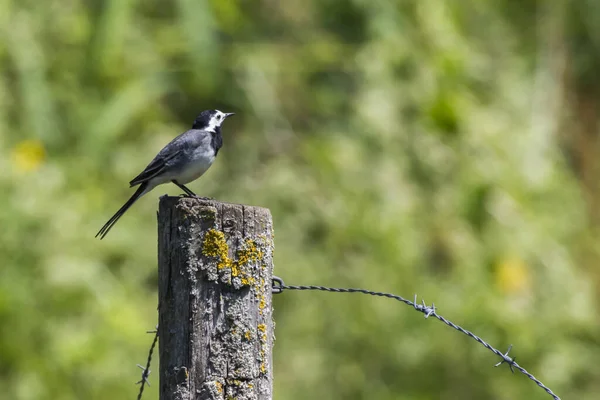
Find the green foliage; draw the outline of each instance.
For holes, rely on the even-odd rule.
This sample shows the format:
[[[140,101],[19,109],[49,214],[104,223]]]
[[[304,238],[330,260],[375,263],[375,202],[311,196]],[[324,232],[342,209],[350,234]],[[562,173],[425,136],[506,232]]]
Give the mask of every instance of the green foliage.
[[[163,186],[136,204],[102,243],[93,235],[131,193],[126,184],[167,141],[190,125],[197,112],[210,107],[238,113],[224,128],[224,147],[211,171],[192,186],[196,192],[222,200],[270,207],[276,230],[276,271],[287,283],[363,287],[411,296],[414,292],[439,306],[440,312],[503,349],[512,343],[519,362],[564,398],[595,399],[600,379],[597,307],[599,274],[594,272],[596,228],[590,222],[578,175],[573,173],[556,136],[564,122],[560,68],[572,59],[576,89],[597,71],[597,7],[592,2],[482,1],[445,2],[440,0],[398,1],[333,0],[239,1],[48,0],[43,2],[0,0],[0,191],[0,389],[3,397],[17,400],[134,398],[140,373],[134,364],[144,362],[156,319],[156,198],[163,193],[177,194],[178,188]],[[290,293],[276,297],[275,394],[277,398],[367,399],[542,399],[548,396],[525,377],[491,367],[498,360],[466,338],[394,302],[349,295]],[[145,391],[145,399],[157,398],[157,384]]]

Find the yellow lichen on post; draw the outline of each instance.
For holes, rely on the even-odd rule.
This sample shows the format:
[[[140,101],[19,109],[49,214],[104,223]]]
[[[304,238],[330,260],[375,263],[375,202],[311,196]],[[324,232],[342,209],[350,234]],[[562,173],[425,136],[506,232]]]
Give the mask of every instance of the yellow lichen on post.
[[[238,260],[237,261],[238,265],[244,265],[252,261],[257,261],[262,260],[263,254],[258,248],[256,244],[252,239],[247,239],[242,250],[238,250],[237,255]]]
[[[217,259],[217,269],[220,270],[231,266],[231,260],[228,255],[229,247],[225,239],[224,233],[214,229],[209,229],[205,235],[203,243],[202,253],[206,256]]]
[[[238,265],[235,261],[231,266],[231,274],[232,278],[235,277],[237,277],[240,273]]]
[[[251,272],[248,269],[249,264],[253,262],[261,262],[264,255],[257,243],[251,239],[247,239],[244,243],[242,248],[237,250],[235,259],[228,258],[229,248],[224,233],[213,228],[206,232],[203,241],[203,246],[202,251],[203,255],[216,259],[218,271],[229,268],[231,272],[231,278],[239,278],[239,283],[243,286],[250,286],[254,284],[254,279]]]
[[[266,373],[267,369],[265,364],[266,352],[265,346],[267,345],[267,328],[265,324],[259,324],[257,327],[259,333],[258,335],[260,343],[260,359],[261,363],[259,369],[262,374]]]
[[[244,243],[242,248],[237,251],[236,256],[237,260],[234,261],[232,267],[232,277],[236,276],[240,276],[240,283],[244,286],[249,286],[254,283],[254,279],[251,275],[250,271],[247,270],[248,265],[252,262],[259,262],[263,257],[263,253],[259,249],[256,243],[251,239],[247,239]]]
[[[262,312],[266,306],[266,300],[264,299],[264,295],[262,295],[260,299],[259,306],[259,311],[262,315]]]

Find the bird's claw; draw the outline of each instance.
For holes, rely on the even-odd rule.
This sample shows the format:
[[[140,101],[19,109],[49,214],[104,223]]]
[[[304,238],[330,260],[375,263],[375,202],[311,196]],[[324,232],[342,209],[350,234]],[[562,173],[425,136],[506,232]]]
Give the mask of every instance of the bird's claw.
[[[199,200],[206,200],[204,201],[210,200],[214,200],[214,198],[209,197],[205,197],[196,195],[192,195],[184,193],[178,195],[181,198],[191,198]]]

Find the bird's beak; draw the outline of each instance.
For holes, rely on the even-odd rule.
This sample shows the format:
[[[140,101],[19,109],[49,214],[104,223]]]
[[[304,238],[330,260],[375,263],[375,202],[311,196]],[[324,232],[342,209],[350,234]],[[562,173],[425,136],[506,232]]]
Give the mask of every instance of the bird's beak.
[[[225,113],[225,116],[226,118],[232,116],[236,114],[234,113]]]

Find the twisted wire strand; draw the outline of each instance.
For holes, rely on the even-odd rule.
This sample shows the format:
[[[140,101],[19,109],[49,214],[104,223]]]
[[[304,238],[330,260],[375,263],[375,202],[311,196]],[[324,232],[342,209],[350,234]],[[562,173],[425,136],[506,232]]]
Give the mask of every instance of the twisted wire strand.
[[[355,288],[338,288],[319,286],[306,286],[286,285],[281,278],[273,277],[273,283],[272,290],[273,294],[279,294],[286,290],[309,291],[321,291],[337,293],[359,293],[373,296],[390,298],[401,302],[412,307],[416,310],[423,313],[426,319],[431,316],[473,339],[498,356],[503,359],[495,365],[496,367],[504,363],[508,364],[512,373],[516,369],[522,373],[534,382],[556,400],[561,400],[553,391],[525,369],[516,363],[515,358],[511,358],[508,354],[512,348],[512,343],[504,354],[473,333],[450,321],[441,315],[437,314],[435,305],[427,306],[423,300],[421,304],[417,303],[417,297],[415,293],[414,301],[406,299],[401,296],[389,293],[373,291],[365,289]]]
[[[139,364],[136,365],[142,369],[142,375],[141,380],[136,383],[141,384],[139,394],[138,392],[137,400],[141,400],[144,390],[145,384],[150,385],[148,378],[150,374],[150,367],[154,350],[157,343],[159,334],[158,331],[158,327],[157,325],[155,331],[148,331],[148,333],[154,333],[155,335],[153,341],[149,350],[147,361],[145,367]]]

